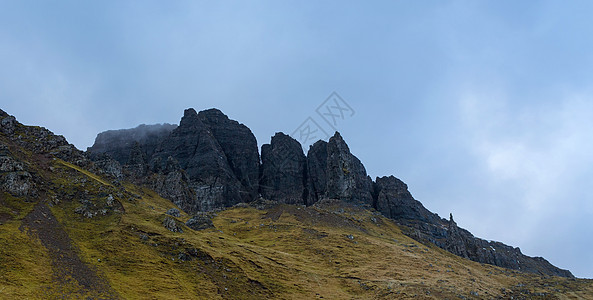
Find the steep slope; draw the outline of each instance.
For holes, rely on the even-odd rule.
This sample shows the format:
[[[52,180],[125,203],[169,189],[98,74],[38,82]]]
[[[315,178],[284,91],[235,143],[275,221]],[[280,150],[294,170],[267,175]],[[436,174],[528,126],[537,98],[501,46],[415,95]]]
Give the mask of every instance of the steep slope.
[[[174,210],[175,205],[149,189],[98,174],[94,165],[61,138],[41,128],[23,126],[2,112],[0,116],[1,171],[0,184],[0,292],[3,298],[17,299],[79,298],[137,299],[141,298],[174,299],[231,299],[391,298],[526,298],[545,299],[593,296],[593,281],[534,275],[473,262],[451,254],[435,246],[426,246],[404,235],[397,224],[379,213],[348,202],[333,200],[322,200],[311,206],[279,204],[262,200],[203,215],[215,227],[196,231],[183,224],[191,215]]]
[[[430,242],[454,254],[479,262],[537,274],[567,277],[573,277],[570,271],[557,268],[541,257],[530,257],[522,254],[519,248],[514,248],[499,242],[489,241],[474,237],[469,231],[458,227],[451,215],[449,220],[445,220],[427,210],[419,201],[415,200],[409,192],[405,183],[395,177],[391,176],[376,179],[375,190],[377,197],[376,208],[386,216],[409,228],[405,233],[421,242]]]
[[[432,213],[415,200],[403,182],[393,176],[378,178],[374,181],[367,175],[364,165],[354,156],[338,131],[327,142],[319,141],[312,145],[305,157],[299,142],[287,135],[278,132],[269,143],[262,146],[260,166],[255,137],[246,126],[230,119],[216,108],[198,112],[193,109],[186,109],[179,125],[157,145],[136,143],[129,150],[128,161],[122,167],[109,157],[98,155],[97,149],[105,153],[115,153],[121,156],[121,148],[116,144],[114,150],[99,140],[104,134],[98,134],[96,145],[88,149],[99,171],[118,180],[125,179],[152,189],[184,210],[193,214],[229,207],[240,202],[249,202],[256,199],[256,190],[263,198],[281,203],[311,205],[323,199],[337,199],[369,208],[373,208],[407,228],[406,234],[422,242],[434,244],[452,253],[475,261],[533,273],[569,277],[573,277],[569,271],[557,268],[541,257],[534,258],[523,255],[519,248],[514,248],[499,242],[489,242],[475,237],[468,231],[459,227],[451,220],[447,221]],[[122,133],[134,133],[136,129],[117,131],[123,141]],[[129,140],[139,140],[134,136],[130,136]]]

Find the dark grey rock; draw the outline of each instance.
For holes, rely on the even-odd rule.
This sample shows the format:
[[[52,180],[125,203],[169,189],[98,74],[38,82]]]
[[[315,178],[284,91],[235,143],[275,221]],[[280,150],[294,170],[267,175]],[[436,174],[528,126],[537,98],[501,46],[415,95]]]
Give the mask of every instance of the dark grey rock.
[[[9,149],[6,145],[0,144],[0,188],[5,191],[16,197],[30,196],[36,194],[35,186],[32,175],[28,171],[25,164],[19,160],[13,157]]]
[[[214,228],[214,225],[211,219],[211,215],[207,213],[198,213],[188,220],[185,224],[190,228],[194,230],[202,230],[210,228]]]
[[[14,133],[16,126],[17,122],[15,117],[9,115],[2,111],[3,114],[2,114],[0,122],[0,129],[6,134],[10,135]]]
[[[177,125],[165,124],[146,125],[144,124],[132,129],[110,130],[98,134],[93,145],[86,150],[94,161],[98,155],[105,153],[123,165],[129,162],[132,149],[136,144],[140,144],[140,149],[143,153],[144,157],[148,158],[152,157],[154,150],[159,146],[162,141]]]
[[[137,179],[145,177],[148,173],[149,167],[146,156],[145,151],[140,143],[134,142],[130,149],[128,160],[125,164],[124,168],[126,175],[132,179]]]
[[[167,229],[172,232],[176,232],[183,233],[183,229],[178,225],[176,220],[172,218],[167,216],[164,220],[163,222],[163,226]]]
[[[96,167],[97,167],[99,171],[98,173],[106,175],[111,177],[117,180],[123,180],[124,176],[121,164],[117,161],[113,159],[107,154],[103,154],[98,156],[94,163]]]
[[[220,146],[226,157],[228,165],[241,184],[240,194],[243,202],[248,202],[253,200],[257,196],[259,180],[259,167],[260,161],[257,142],[256,138],[248,127],[234,120],[230,119],[218,109],[209,109],[198,112],[198,116],[204,125],[208,127],[213,136]]]
[[[338,199],[347,202],[372,205],[373,201],[372,192],[372,182],[368,176],[364,167],[358,158],[351,154],[347,145],[338,132],[330,139],[327,145],[327,198]]]
[[[185,210],[186,208],[188,210],[194,206],[190,204],[194,202],[195,196],[193,191],[189,185],[189,179],[184,170],[182,170],[177,162],[174,158],[169,157],[164,169],[150,177],[151,181],[147,184],[161,196],[172,201],[175,204]]]
[[[279,132],[272,137],[270,144],[264,144],[262,147],[262,164],[261,168],[262,172],[262,176],[260,182],[260,192],[263,197],[267,199],[289,204],[306,204],[306,200],[308,193],[306,188],[307,180],[306,158],[299,142],[289,136]]]
[[[241,195],[242,185],[233,172],[229,165],[226,155],[209,128],[203,123],[194,109],[186,109],[178,127],[172,131],[155,152],[153,159],[160,159],[164,161],[170,156],[176,159],[180,166],[187,174],[189,181],[189,186],[193,191],[195,197],[180,205],[182,209],[189,212],[208,211],[218,208],[229,207],[242,201]]]
[[[393,219],[402,220],[416,220],[424,222],[436,223],[440,222],[440,218],[426,209],[420,202],[414,199],[410,193],[406,184],[393,176],[387,177],[377,177],[374,186],[374,193],[376,198],[375,203],[375,208],[385,216]]]
[[[172,209],[167,210],[166,214],[174,217],[178,218],[182,215],[180,215],[180,211],[179,210],[175,208],[170,208]]]
[[[308,180],[308,184],[309,196],[306,205],[311,205],[324,198],[327,192],[327,159],[328,155],[327,150],[327,142],[320,140],[310,146],[307,156]]]
[[[530,257],[522,254],[519,248],[511,247],[499,242],[491,242],[475,237],[468,231],[457,226],[451,213],[449,220],[445,220],[430,212],[418,201],[414,199],[403,182],[393,176],[376,178],[374,194],[376,198],[374,207],[384,215],[395,220],[400,224],[411,229],[403,232],[420,242],[430,242],[454,254],[474,261],[532,273],[568,277],[574,277],[569,271],[557,268],[541,257]]]
[[[337,199],[352,203],[373,205],[373,189],[372,180],[368,176],[364,167],[360,160],[350,152],[349,148],[339,133],[337,131],[327,143],[320,140],[311,146],[307,155],[308,173],[308,182],[309,198],[308,205],[312,204],[324,198]]]

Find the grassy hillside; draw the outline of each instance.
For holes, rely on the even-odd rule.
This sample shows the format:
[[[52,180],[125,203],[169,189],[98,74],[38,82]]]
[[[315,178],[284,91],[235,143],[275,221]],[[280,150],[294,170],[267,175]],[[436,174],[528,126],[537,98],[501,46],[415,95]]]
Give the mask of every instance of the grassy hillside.
[[[175,219],[183,232],[171,232],[163,226],[166,211],[175,206],[151,191],[128,184],[119,187],[74,165],[58,160],[51,160],[45,169],[39,169],[47,188],[38,201],[15,198],[3,193],[0,202],[0,216],[4,216],[0,228],[0,297],[5,299],[32,298],[72,298],[173,299],[211,299],[222,298],[259,299],[263,298],[302,299],[432,298],[436,299],[509,297],[584,299],[593,295],[592,281],[536,276],[472,262],[450,254],[438,248],[420,244],[404,235],[397,225],[375,213],[335,202],[325,202],[313,207],[258,204],[260,209],[245,205],[218,212],[213,218],[214,228],[196,232],[182,224],[190,217],[184,214]]]
[[[23,145],[37,142],[38,138],[28,141],[25,133],[19,133],[19,144],[3,137],[0,141],[6,145],[4,159],[13,165],[21,164],[28,177],[24,176],[32,191],[24,197],[15,197],[7,192],[0,192],[0,299],[215,299],[220,298],[243,299],[353,299],[398,298],[454,299],[463,298],[501,298],[584,299],[593,295],[593,281],[537,276],[481,264],[460,258],[433,246],[420,244],[404,235],[396,224],[374,212],[336,202],[323,201],[312,207],[270,204],[265,201],[236,207],[211,214],[214,228],[196,231],[183,225],[190,217],[182,212],[176,219],[164,213],[175,205],[150,190],[127,183],[123,185],[92,173],[74,164],[55,158],[50,154],[36,154]],[[180,232],[172,232],[163,225],[166,218],[171,218]]]

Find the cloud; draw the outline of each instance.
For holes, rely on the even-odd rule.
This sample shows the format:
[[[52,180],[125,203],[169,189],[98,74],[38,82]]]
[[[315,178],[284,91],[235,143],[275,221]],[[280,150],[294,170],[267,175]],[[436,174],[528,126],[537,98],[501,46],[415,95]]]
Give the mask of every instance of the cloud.
[[[592,212],[591,196],[587,192],[591,177],[590,167],[593,163],[593,100],[588,92],[566,93],[558,99],[543,101],[525,101],[509,96],[504,87],[492,85],[488,88],[466,89],[460,94],[459,109],[464,129],[468,134],[467,147],[481,165],[477,166],[483,177],[476,179],[491,187],[490,194],[479,200],[492,209],[487,213],[502,216],[497,223],[489,224],[500,229],[489,229],[493,234],[505,238],[508,243],[519,245],[530,255],[542,255],[565,266],[578,266],[579,262],[562,252],[562,243],[572,244],[573,251],[580,252],[593,246],[591,242],[580,238],[583,233],[582,224],[573,220],[582,220]],[[553,245],[550,240],[559,242]]]

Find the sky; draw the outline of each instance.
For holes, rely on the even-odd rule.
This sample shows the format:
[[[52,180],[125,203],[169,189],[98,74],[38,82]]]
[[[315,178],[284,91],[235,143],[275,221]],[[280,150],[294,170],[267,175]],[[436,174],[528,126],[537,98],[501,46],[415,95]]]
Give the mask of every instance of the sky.
[[[307,147],[310,142],[296,135],[308,126],[321,138],[337,129],[372,177],[394,175],[407,183],[412,194],[432,211],[446,217],[451,212],[457,223],[479,237],[517,246],[528,256],[543,256],[555,265],[572,271],[576,276],[593,278],[593,195],[589,192],[593,178],[593,93],[593,1],[577,1],[271,1],[0,1],[0,107],[23,123],[42,126],[64,136],[81,150],[91,146],[97,133],[107,130],[134,127],[140,124],[178,123],[186,107],[200,110],[215,107],[252,129],[260,145],[269,142],[271,136],[280,131],[296,136]]]

